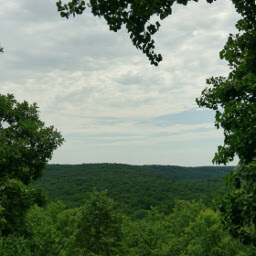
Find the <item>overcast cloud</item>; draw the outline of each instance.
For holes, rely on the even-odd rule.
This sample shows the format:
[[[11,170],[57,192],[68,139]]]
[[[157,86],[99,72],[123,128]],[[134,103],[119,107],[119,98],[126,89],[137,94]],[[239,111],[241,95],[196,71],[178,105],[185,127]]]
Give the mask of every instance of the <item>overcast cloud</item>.
[[[239,18],[230,0],[219,0],[211,5],[202,0],[198,3],[190,2],[187,7],[179,5],[174,6],[172,15],[165,20],[155,38],[157,51],[162,54],[164,59],[159,67],[151,66],[146,57],[133,46],[125,29],[115,34],[109,30],[104,20],[93,17],[90,13],[68,20],[60,18],[53,0],[13,0],[1,1],[0,19],[1,43],[5,52],[0,57],[0,94],[12,93],[20,101],[37,102],[40,108],[40,117],[49,125],[54,125],[63,135],[66,141],[61,148],[56,151],[52,159],[52,163],[66,163],[113,162],[135,164],[170,164],[191,166],[210,165],[217,148],[223,141],[222,131],[214,128],[214,113],[208,110],[198,109],[195,100],[206,86],[205,79],[212,76],[227,75],[228,71],[227,63],[219,60],[219,52],[223,47],[230,32],[235,34],[235,23]]]

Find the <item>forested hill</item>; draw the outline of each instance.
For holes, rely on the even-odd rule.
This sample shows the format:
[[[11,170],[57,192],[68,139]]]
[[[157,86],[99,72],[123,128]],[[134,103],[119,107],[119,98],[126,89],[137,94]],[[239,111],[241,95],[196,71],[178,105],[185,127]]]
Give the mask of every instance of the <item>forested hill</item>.
[[[175,180],[194,179],[207,179],[211,178],[222,177],[229,173],[234,167],[225,167],[227,166],[218,167],[214,166],[190,167],[175,166],[169,165],[150,165],[146,166],[127,166],[129,167],[145,174],[155,176],[162,177]]]
[[[90,192],[95,188],[100,191],[107,189],[109,197],[113,198],[125,212],[136,217],[142,217],[151,206],[158,207],[159,210],[165,213],[169,213],[173,207],[176,199],[193,200],[198,200],[202,199],[205,204],[209,204],[213,193],[223,193],[224,189],[223,184],[223,177],[234,167],[189,167],[171,166],[153,165],[137,166],[121,164],[84,164],[80,165],[48,165],[46,169],[43,177],[34,183],[35,187],[47,193],[53,201],[61,200],[69,207],[74,207],[83,205],[86,201]]]

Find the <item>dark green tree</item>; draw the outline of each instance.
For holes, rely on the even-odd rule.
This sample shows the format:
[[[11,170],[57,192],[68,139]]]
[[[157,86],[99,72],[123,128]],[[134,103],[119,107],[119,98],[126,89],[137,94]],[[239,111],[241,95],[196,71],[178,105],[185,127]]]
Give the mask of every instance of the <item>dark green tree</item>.
[[[255,255],[255,247],[251,246],[246,246],[237,240],[230,236],[228,232],[224,230],[219,212],[214,212],[212,209],[206,208],[201,202],[177,201],[173,211],[170,215],[165,215],[158,212],[156,208],[151,209],[146,217],[141,220],[126,222],[125,225],[126,229],[125,242],[129,250],[128,256],[168,256],[172,255],[183,256],[220,256],[225,255],[229,256],[236,255]]]
[[[76,247],[80,247],[86,255],[96,255],[107,256],[122,255],[121,250],[122,252],[121,240],[122,242],[122,216],[115,210],[114,205],[114,201],[107,197],[107,191],[99,192],[95,190],[91,193],[90,198],[83,208],[80,220],[78,223],[78,231],[76,235]]]
[[[238,21],[236,26],[239,32],[235,35],[230,35],[224,48],[220,53],[220,57],[228,61],[231,71],[227,77],[213,77],[207,80],[207,84],[212,86],[203,91],[201,97],[196,100],[200,107],[206,107],[216,111],[215,120],[215,124],[217,128],[223,128],[224,132],[224,145],[218,147],[218,151],[215,155],[213,162],[219,164],[226,164],[232,161],[236,155],[239,159],[239,166],[227,177],[226,181],[230,188],[227,194],[223,197],[219,197],[216,202],[219,208],[223,213],[227,225],[230,231],[233,235],[242,239],[244,243],[249,243],[253,242],[256,246],[255,230],[256,224],[256,165],[254,161],[256,156],[256,71],[256,8],[255,1],[234,1],[237,11],[242,14],[242,19]]]
[[[4,221],[1,222],[2,235],[7,235],[20,229],[23,225],[23,219],[26,212],[34,203],[41,205],[44,201],[44,197],[39,192],[35,191],[31,185],[32,182],[41,176],[46,165],[47,161],[51,159],[53,151],[64,142],[60,133],[52,126],[48,127],[39,119],[38,112],[38,108],[36,104],[29,105],[26,101],[21,103],[17,102],[13,95],[7,95],[0,95],[0,196],[0,205],[2,208],[1,217]]]

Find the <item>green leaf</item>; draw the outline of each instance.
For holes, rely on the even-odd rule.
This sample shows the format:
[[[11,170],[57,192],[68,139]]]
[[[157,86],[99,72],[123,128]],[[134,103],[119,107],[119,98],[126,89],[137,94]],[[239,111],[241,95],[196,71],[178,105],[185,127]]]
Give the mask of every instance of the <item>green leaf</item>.
[[[61,17],[66,17],[68,15],[64,12],[60,12]]]

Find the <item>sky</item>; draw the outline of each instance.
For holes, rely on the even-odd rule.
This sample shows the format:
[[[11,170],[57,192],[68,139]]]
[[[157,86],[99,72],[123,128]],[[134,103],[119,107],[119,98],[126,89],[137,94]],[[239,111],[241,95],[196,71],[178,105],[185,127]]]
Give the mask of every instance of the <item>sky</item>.
[[[214,111],[198,108],[195,99],[206,86],[206,79],[213,76],[226,76],[229,71],[227,63],[219,58],[219,52],[223,47],[230,33],[236,33],[235,25],[239,17],[230,0],[222,0],[209,4],[202,0],[197,3],[191,2],[186,6],[174,4],[172,15],[161,22],[160,30],[155,36],[156,52],[162,54],[163,60],[158,67],[152,66],[146,57],[133,46],[125,29],[115,33],[109,30],[105,20],[93,16],[89,10],[81,16],[67,20],[59,17],[54,0],[0,0],[0,41],[5,53],[0,55],[0,94],[13,93],[18,101],[38,102],[40,117],[48,126],[53,125],[65,137],[65,143],[54,152],[51,163],[68,164],[97,163],[156,164],[190,166],[212,165],[213,158],[218,146],[223,144],[223,132],[214,126]]]

